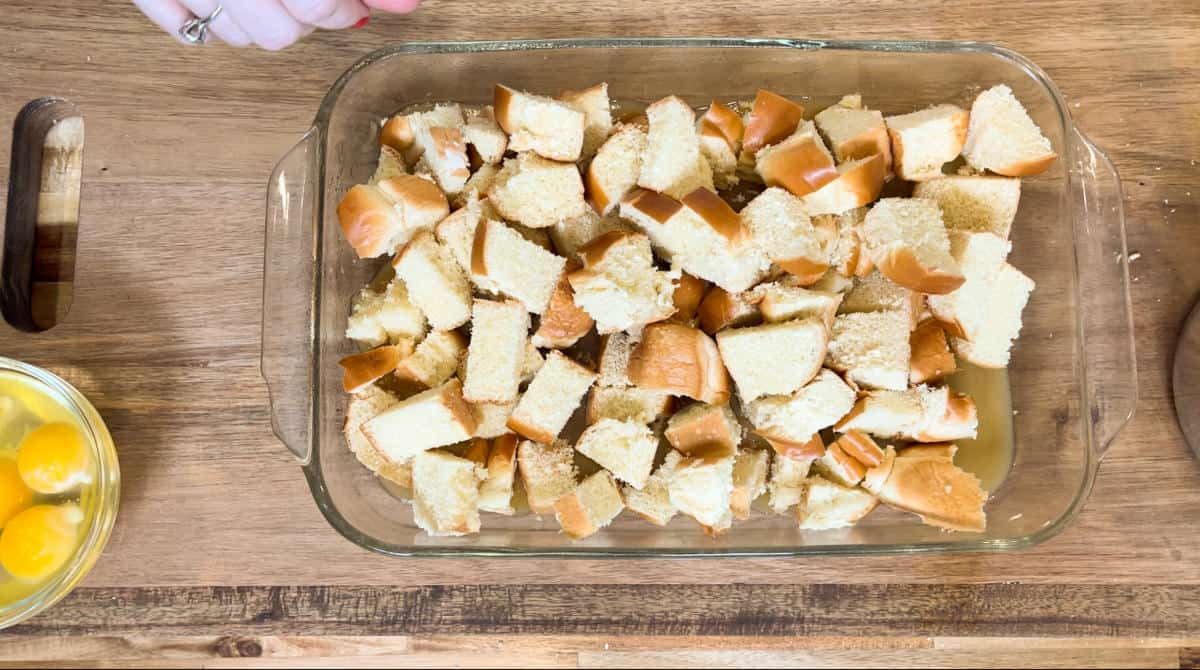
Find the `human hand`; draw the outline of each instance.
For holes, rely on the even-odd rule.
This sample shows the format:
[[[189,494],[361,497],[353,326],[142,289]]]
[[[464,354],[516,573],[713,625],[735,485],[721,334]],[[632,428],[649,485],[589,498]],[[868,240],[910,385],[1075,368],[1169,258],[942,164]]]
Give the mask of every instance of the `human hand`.
[[[190,19],[208,17],[220,6],[223,11],[208,25],[209,35],[235,47],[255,45],[273,51],[286,48],[317,28],[329,29],[358,28],[366,25],[372,8],[387,12],[406,13],[416,9],[421,0],[225,0],[133,0],[143,13],[181,43],[180,28]]]

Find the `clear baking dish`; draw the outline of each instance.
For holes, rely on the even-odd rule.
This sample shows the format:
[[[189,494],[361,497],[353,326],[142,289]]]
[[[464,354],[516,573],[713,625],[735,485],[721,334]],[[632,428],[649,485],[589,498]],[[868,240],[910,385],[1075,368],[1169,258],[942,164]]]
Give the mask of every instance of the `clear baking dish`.
[[[1017,53],[993,45],[961,42],[833,42],[778,39],[591,39],[585,40],[406,44],[382,49],[363,58],[332,84],[310,129],[278,164],[269,183],[266,225],[262,370],[270,387],[273,430],[299,460],[319,509],[340,533],[362,547],[390,555],[640,556],[856,554],[889,552],[1008,550],[1041,542],[1061,531],[1084,506],[1103,454],[1132,413],[1137,395],[1120,181],[1110,160],[1075,127],[1061,93],[1038,67]],[[409,505],[394,498],[347,450],[341,433],[345,404],[338,359],[352,349],[344,334],[350,300],[380,266],[357,260],[340,234],[334,209],[345,190],[373,174],[379,120],[401,108],[424,102],[488,103],[495,81],[544,93],[607,81],[614,100],[646,103],[672,92],[699,106],[717,100],[751,99],[759,86],[804,102],[811,114],[847,93],[860,92],[871,107],[898,114],[947,100],[966,107],[983,86],[1009,84],[1061,156],[1048,173],[1025,181],[1010,260],[1037,282],[1009,370],[1015,457],[1002,485],[992,491],[985,534],[947,533],[921,525],[916,517],[879,509],[853,529],[801,533],[791,517],[759,514],[717,540],[703,535],[692,520],[679,517],[663,529],[626,514],[607,530],[579,543],[562,536],[553,518],[485,516],[481,534],[458,538],[428,538],[413,523]]]

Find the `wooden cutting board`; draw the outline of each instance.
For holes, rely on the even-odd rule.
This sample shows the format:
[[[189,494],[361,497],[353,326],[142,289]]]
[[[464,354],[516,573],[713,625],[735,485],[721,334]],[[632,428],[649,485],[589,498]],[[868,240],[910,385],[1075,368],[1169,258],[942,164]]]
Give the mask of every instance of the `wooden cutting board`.
[[[285,52],[180,47],[152,27],[127,2],[84,6],[65,0],[13,1],[0,6],[0,100],[10,118],[31,98],[56,94],[75,101],[87,121],[73,305],[63,324],[35,336],[0,325],[0,353],[50,368],[81,389],[102,412],[119,447],[123,480],[122,511],[107,551],[79,592],[13,633],[62,631],[214,634],[231,627],[246,632],[569,632],[789,634],[1186,635],[1200,620],[1200,468],[1183,441],[1172,413],[1167,374],[1176,333],[1200,286],[1200,169],[1200,92],[1193,78],[1200,61],[1200,12],[1193,2],[1126,3],[1067,0],[1040,3],[788,2],[560,2],[537,0],[515,3],[429,1],[412,17],[375,17],[367,29],[318,35]],[[259,373],[263,206],[266,180],[276,160],[306,130],[329,83],[366,51],[401,40],[627,35],[637,34],[982,40],[1006,44],[1040,64],[1062,89],[1080,126],[1111,155],[1122,175],[1132,268],[1141,386],[1138,414],[1106,457],[1087,507],[1068,531],[1036,549],[1006,554],[698,561],[400,560],[373,555],[340,538],[317,512],[297,464],[270,432],[266,389]],[[8,143],[0,140],[0,175],[8,176]]]

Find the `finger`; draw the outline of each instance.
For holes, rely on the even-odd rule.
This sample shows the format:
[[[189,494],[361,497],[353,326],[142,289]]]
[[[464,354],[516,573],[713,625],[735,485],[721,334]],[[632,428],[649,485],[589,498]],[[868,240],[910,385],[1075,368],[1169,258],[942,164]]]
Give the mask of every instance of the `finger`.
[[[289,13],[279,0],[239,0],[228,5],[225,10],[232,13],[234,19],[250,36],[256,44],[267,50],[276,51],[291,45],[312,31],[312,26],[301,23]]]
[[[292,16],[303,23],[326,29],[341,29],[351,27],[369,15],[369,9],[359,0],[282,0],[283,4]]]
[[[420,0],[363,0],[368,7],[391,13],[408,13],[414,11],[420,5]]]
[[[179,33],[180,28],[189,20],[193,18],[191,11],[175,0],[134,0],[134,4],[151,20],[177,41],[181,43],[188,44]]]
[[[227,9],[223,9],[220,13],[209,25],[210,33],[229,45],[237,47],[244,47],[253,44],[251,37],[238,23]],[[195,16],[202,17],[210,16],[219,6],[217,0],[183,0],[187,7]]]

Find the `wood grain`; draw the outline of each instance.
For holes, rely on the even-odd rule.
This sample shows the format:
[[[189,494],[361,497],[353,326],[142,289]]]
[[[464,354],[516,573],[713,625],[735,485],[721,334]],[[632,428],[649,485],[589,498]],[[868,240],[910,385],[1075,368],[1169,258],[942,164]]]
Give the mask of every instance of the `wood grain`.
[[[1200,89],[1189,84],[1200,61],[1200,7],[1187,0],[1141,3],[1048,0],[1034,5],[976,0],[948,3],[873,0],[867,3],[807,2],[710,0],[700,9],[685,0],[497,3],[432,0],[411,17],[376,16],[365,30],[316,35],[286,52],[180,47],[145,21],[129,3],[82,4],[60,0],[13,0],[0,7],[0,96],[11,114],[33,97],[56,93],[76,101],[88,122],[74,304],[65,321],[48,333],[31,336],[0,326],[0,351],[58,372],[86,393],[104,414],[119,447],[124,482],[122,511],[106,554],[79,593],[17,631],[27,635],[72,631],[134,631],[133,618],[166,635],[173,620],[191,635],[217,635],[238,624],[280,633],[399,630],[398,620],[462,630],[508,615],[541,632],[607,627],[631,633],[670,634],[672,618],[627,620],[607,608],[608,587],[669,583],[652,600],[678,606],[686,626],[700,627],[717,594],[744,605],[744,612],[722,609],[724,625],[784,633],[871,634],[919,627],[904,617],[915,606],[928,626],[949,635],[1193,635],[1200,617],[1193,591],[1200,576],[1200,470],[1175,426],[1167,375],[1175,336],[1200,287],[1199,170]],[[1130,248],[1142,254],[1132,267],[1141,391],[1137,417],[1107,455],[1086,510],[1065,533],[1043,546],[1018,553],[904,557],[678,561],[575,561],[393,560],[369,554],[336,536],[314,506],[299,470],[270,434],[266,392],[258,371],[264,182],[275,161],[306,129],[328,84],[362,54],[385,44],[412,40],[619,35],[737,35],[882,39],[970,39],[1005,43],[1040,64],[1064,92],[1077,122],[1113,159],[1122,174]],[[818,611],[757,619],[755,595],[764,584],[796,585],[777,592],[819,605]],[[428,618],[434,596],[459,609],[478,583],[494,605],[473,620]],[[310,604],[298,620],[247,622],[246,611],[266,612],[273,592]],[[905,599],[877,596],[868,612],[839,589],[862,588],[880,595],[893,587],[907,589]],[[531,582],[579,605],[573,613],[543,600],[524,600]],[[319,604],[354,601],[368,603],[343,625]],[[237,608],[241,592],[208,587],[246,585],[247,611]],[[8,144],[0,141],[0,178],[7,180]],[[105,602],[133,612],[123,623]],[[511,613],[508,598],[530,605],[525,612]],[[765,596],[770,607],[785,608],[786,598]]]

